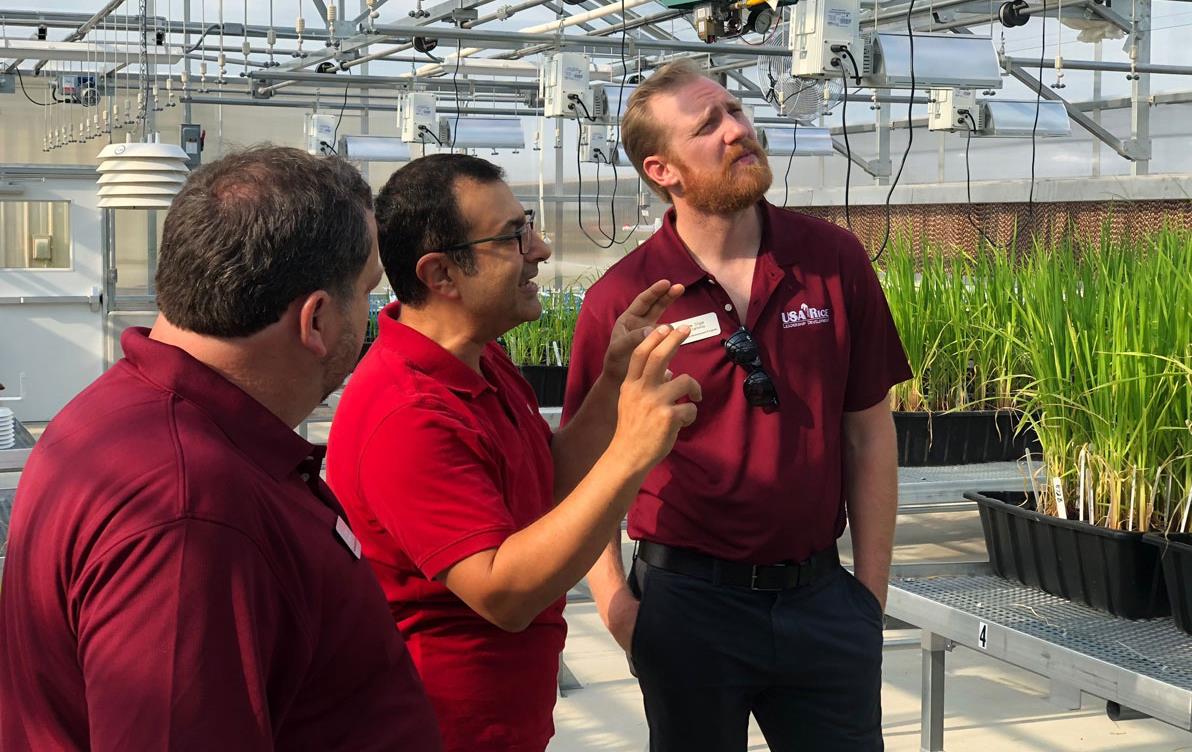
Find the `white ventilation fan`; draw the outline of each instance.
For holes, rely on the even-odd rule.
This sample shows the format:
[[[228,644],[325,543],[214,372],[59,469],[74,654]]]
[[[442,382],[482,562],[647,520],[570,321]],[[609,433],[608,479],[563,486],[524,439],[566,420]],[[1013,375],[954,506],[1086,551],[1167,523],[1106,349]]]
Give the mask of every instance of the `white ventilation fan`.
[[[100,174],[98,195],[100,208],[122,208],[151,209],[168,208],[174,196],[180,191],[188,173],[186,162],[189,156],[177,145],[157,143],[155,134],[154,140],[146,143],[131,142],[107,145],[98,155],[100,162],[97,170]]]
[[[770,102],[782,115],[801,124],[811,124],[830,111],[842,100],[843,84],[840,79],[823,79],[791,76],[790,57],[763,57],[757,63],[758,81]]]

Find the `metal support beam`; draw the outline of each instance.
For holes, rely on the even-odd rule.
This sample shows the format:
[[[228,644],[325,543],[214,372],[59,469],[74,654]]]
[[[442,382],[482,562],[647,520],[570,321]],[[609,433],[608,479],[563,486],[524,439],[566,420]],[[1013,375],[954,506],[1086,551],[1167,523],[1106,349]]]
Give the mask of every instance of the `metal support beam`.
[[[1003,68],[1013,76],[1033,90],[1039,90],[1043,98],[1064,103],[1070,118],[1079,125],[1106,144],[1122,157],[1132,161],[1140,157],[1135,144],[1118,138],[1098,124],[1091,118],[1075,106],[1065,100],[1049,87],[1045,86],[1033,75],[1025,70],[1023,66],[1006,59],[1003,63]]]
[[[1136,73],[1132,79],[1131,96],[1133,101],[1131,108],[1131,141],[1137,156],[1131,167],[1131,174],[1136,176],[1148,174],[1151,154],[1150,123],[1150,111],[1148,101],[1150,94],[1150,71]],[[1132,21],[1132,38],[1134,43],[1132,57],[1135,62],[1149,69],[1151,56],[1151,0],[1135,0]]]
[[[1108,6],[1097,3],[1090,0],[1086,0],[1085,8],[1102,19],[1108,21],[1116,26],[1120,29],[1128,33],[1132,30],[1130,21],[1109,8]]]
[[[922,656],[921,746],[922,752],[944,752],[944,715],[945,653],[949,646],[948,641],[924,629],[921,634]]]
[[[870,175],[876,178],[890,177],[890,165],[888,161],[883,165],[875,161],[868,160],[857,154],[855,150],[847,148],[843,141],[833,137],[832,141],[835,151],[845,156]]]
[[[1143,45],[1141,39],[1147,36],[1144,34],[1140,36],[1139,51],[1139,63],[1135,66],[1138,73],[1143,73],[1192,76],[1192,66],[1186,66],[1155,64],[1149,63],[1149,41],[1146,46],[1148,59],[1143,61]],[[1131,63],[1063,59],[1063,69],[1070,70],[1097,71],[1131,73]],[[1028,68],[1038,69],[1038,58],[1032,58],[1006,56],[1002,61]]]

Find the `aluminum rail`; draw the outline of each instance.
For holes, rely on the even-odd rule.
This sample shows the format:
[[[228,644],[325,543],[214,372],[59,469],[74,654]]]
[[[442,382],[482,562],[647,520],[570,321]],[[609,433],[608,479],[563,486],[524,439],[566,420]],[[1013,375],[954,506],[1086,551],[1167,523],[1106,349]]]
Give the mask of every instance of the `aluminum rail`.
[[[1080,691],[1186,730],[1192,730],[1192,639],[1176,629],[1170,618],[1132,622],[1103,614],[1090,608],[993,576],[987,564],[970,563],[954,565],[895,565],[892,569],[886,615],[922,629],[922,751],[944,751],[945,654],[957,644],[1051,679],[1052,699],[1079,706]]]

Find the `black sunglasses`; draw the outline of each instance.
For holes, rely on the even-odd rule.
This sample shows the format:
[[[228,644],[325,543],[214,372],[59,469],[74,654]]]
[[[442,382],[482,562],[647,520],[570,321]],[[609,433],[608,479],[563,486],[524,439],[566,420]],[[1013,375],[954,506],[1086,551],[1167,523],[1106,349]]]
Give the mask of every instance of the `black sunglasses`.
[[[748,374],[743,384],[743,388],[748,404],[753,407],[759,407],[768,412],[777,408],[779,404],[776,388],[771,378],[762,367],[759,348],[748,330],[742,327],[726,340],[721,340],[732,363],[747,369]]]
[[[527,255],[529,248],[529,244],[525,239],[528,234],[534,230],[535,213],[533,209],[524,210],[525,218],[525,223],[512,232],[494,236],[467,241],[438,249],[439,251],[444,252],[459,250],[475,245],[487,242],[505,241],[517,239],[519,255]]]

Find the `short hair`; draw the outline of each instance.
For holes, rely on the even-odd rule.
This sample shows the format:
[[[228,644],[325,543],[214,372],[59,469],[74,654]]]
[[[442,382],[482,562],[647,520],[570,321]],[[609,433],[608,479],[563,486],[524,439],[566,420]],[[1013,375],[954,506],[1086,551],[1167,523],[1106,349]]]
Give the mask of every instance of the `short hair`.
[[[650,101],[659,94],[668,93],[687,85],[695,80],[706,77],[698,65],[691,60],[685,58],[666,63],[641,83],[631,95],[621,121],[620,137],[625,152],[642,179],[664,200],[671,202],[669,191],[652,181],[643,170],[644,159],[654,154],[665,154],[668,146],[668,130],[666,125],[657,121],[651,112]]]
[[[166,215],[156,277],[158,309],[172,325],[204,335],[227,338],[249,336],[280,320],[287,307],[298,298],[323,289],[344,305],[356,294],[355,285],[372,249],[368,215],[372,208],[371,190],[356,168],[338,158],[312,156],[299,149],[264,145],[229,154],[192,172]]]
[[[428,253],[465,242],[470,228],[460,213],[454,190],[458,180],[467,179],[486,184],[504,180],[504,170],[485,159],[463,154],[435,154],[416,159],[394,172],[377,196],[378,239],[382,264],[396,298],[404,305],[421,306],[428,300],[429,291],[416,274],[417,262]],[[471,247],[446,252],[466,275],[475,273],[477,260]]]

